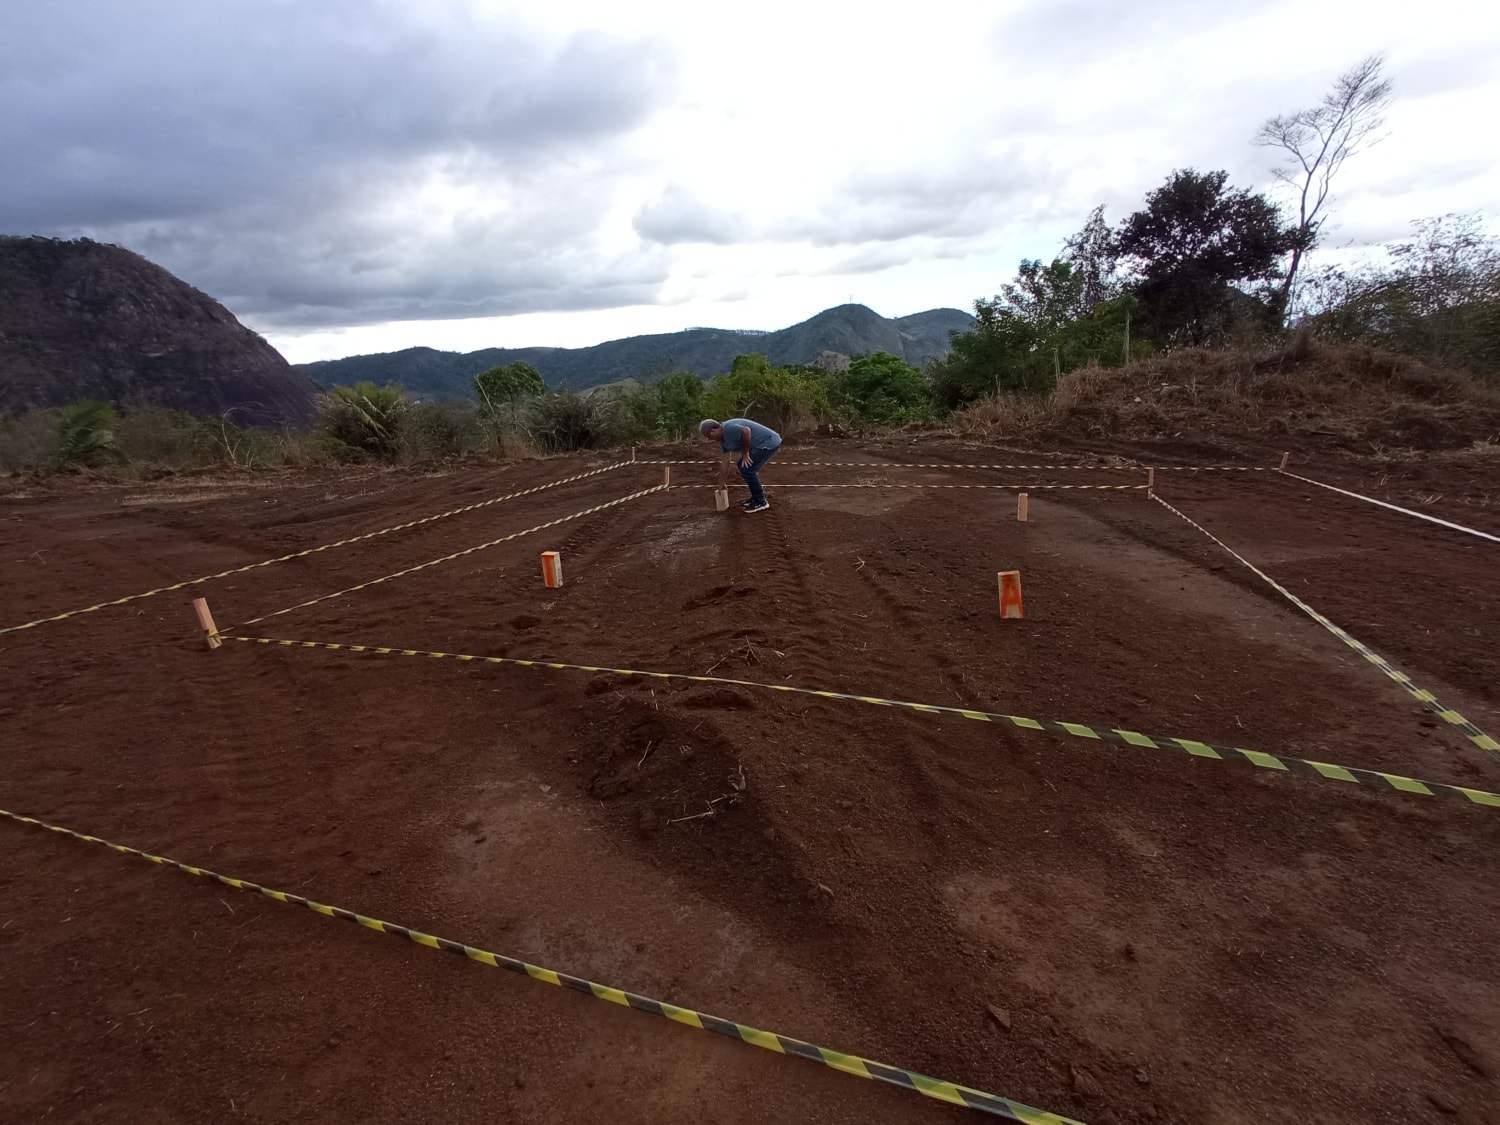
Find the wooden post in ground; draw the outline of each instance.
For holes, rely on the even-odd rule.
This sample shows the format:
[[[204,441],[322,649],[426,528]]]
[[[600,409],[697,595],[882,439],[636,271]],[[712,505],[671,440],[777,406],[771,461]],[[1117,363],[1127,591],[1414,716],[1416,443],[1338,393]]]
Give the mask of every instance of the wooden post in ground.
[[[715,502],[716,510],[720,512],[727,511],[729,507],[729,489],[715,489]]]
[[[1148,470],[1147,489],[1149,494],[1154,488],[1154,467],[1149,467]]]
[[[999,610],[1001,619],[1019,619],[1023,617],[1023,605],[1019,571],[1003,571],[998,573],[999,583]]]
[[[193,604],[199,624],[206,631],[209,649],[217,649],[222,644],[205,598],[200,597],[194,599]]]
[[[663,470],[664,475],[663,482],[663,487],[669,489],[671,485],[671,470],[670,466],[666,466]]]
[[[1017,499],[1017,518],[1019,522],[1028,522],[1028,495],[1024,492],[1019,492]]]
[[[635,445],[632,445],[631,450],[631,462],[634,463],[636,462],[636,449]]]
[[[555,550],[541,553],[542,572],[545,586],[549,588],[560,588],[563,584],[562,567],[560,553]]]
[[[1284,452],[1279,465],[1279,471],[1285,471],[1289,460],[1290,454],[1289,452]]]

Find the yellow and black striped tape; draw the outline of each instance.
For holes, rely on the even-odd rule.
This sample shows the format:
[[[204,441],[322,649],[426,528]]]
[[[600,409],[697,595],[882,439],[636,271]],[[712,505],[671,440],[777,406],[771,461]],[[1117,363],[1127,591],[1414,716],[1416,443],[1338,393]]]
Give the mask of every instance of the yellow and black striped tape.
[[[281,903],[305,907],[323,916],[354,922],[373,931],[401,937],[427,948],[458,954],[481,964],[511,970],[533,979],[658,1016],[693,1028],[710,1031],[765,1049],[806,1059],[853,1076],[882,1081],[946,1103],[973,1109],[1027,1125],[1082,1125],[1078,1122],[989,1093],[823,1047],[580,978],[299,896],[92,836],[0,808],[0,816],[111,849],[117,853],[137,857],[246,892],[257,893]]]
[[[1500,756],[1500,744],[1458,712],[1440,703],[1431,692],[1418,687],[1410,677],[1261,570],[1201,525],[1159,496],[1152,495],[1158,502],[1202,533],[1340,640],[1359,654],[1439,718],[1462,731],[1469,740],[1481,749]]]
[[[297,604],[241,623],[245,625],[254,624],[329,600],[424,570],[440,564],[592,514],[665,489],[667,485],[657,485],[599,505],[440,557],[406,569]]]
[[[341,547],[419,526],[456,515],[476,510],[618,469],[628,462],[618,462],[602,468],[411,521],[330,543],[112,600],[9,627],[0,628],[0,635],[23,630],[170,592]]]
[[[1079,723],[1037,719],[950,706],[917,703],[871,696],[714,676],[593,666],[550,661],[448,653],[425,650],[355,644],[222,635],[219,639],[274,646],[445,659],[468,662],[612,674],[620,676],[721,684],[900,708],[924,713],[955,715],[978,721],[1004,723],[1020,729],[1049,732],[1132,747],[1161,749],[1209,759],[1243,762],[1262,768],[1416,795],[1454,797],[1475,805],[1500,809],[1500,794],[1437,782],[1427,782],[1403,776],[1232,747],[1217,746],[1195,740],[1148,735],[1125,729],[1101,728]]]
[[[1061,464],[988,464],[869,462],[836,462],[778,460],[771,464],[778,466],[819,467],[850,467],[870,469],[967,469],[1025,471],[1054,471],[1123,472],[1141,473],[1149,466],[1112,466]],[[1160,471],[1229,472],[1276,471],[1275,466],[1156,466]],[[641,465],[673,465],[714,464],[716,459],[708,457],[696,459],[668,460],[639,460],[630,463]]]
[[[1144,484],[1022,484],[985,483],[980,484],[926,483],[880,483],[858,482],[810,483],[786,483],[778,481],[766,485],[769,491],[791,488],[937,489],[997,489],[1015,491],[1070,490],[1146,490],[1151,486]],[[678,486],[680,487],[717,488],[715,484]]]

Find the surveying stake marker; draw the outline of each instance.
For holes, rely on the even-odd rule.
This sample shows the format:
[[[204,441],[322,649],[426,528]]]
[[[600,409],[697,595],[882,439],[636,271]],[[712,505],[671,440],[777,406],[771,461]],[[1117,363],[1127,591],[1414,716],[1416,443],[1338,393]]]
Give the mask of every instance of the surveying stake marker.
[[[1148,473],[1147,485],[1148,495],[1154,488],[1154,467],[1149,467],[1147,471]]]
[[[632,444],[631,451],[631,462],[634,463],[636,462],[636,447]]]
[[[671,486],[671,469],[669,465],[663,469],[663,488],[669,489]]]
[[[222,643],[218,636],[219,632],[212,618],[206,599],[200,597],[193,600],[193,604],[199,624],[206,631],[209,649],[217,649]]]
[[[560,588],[563,584],[562,565],[559,551],[548,551],[541,554],[542,571],[545,586],[549,588]]]
[[[1285,471],[1289,460],[1290,454],[1289,452],[1284,452],[1281,459],[1279,467],[1279,471]]]
[[[999,571],[999,600],[1000,618],[1005,619],[1021,619],[1023,615],[1023,605],[1019,571]]]
[[[1028,522],[1028,497],[1026,492],[1019,492],[1017,499],[1017,518],[1019,522]]]
[[[714,494],[716,510],[720,512],[727,511],[729,506],[729,490],[726,488],[722,489],[716,489]]]

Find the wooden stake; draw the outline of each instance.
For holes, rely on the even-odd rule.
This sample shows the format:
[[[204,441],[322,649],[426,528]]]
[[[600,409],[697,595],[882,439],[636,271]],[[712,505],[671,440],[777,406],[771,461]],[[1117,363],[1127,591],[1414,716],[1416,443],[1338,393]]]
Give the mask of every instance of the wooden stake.
[[[1004,571],[998,573],[999,583],[999,609],[1001,619],[1019,619],[1023,617],[1023,605],[1019,571]]]
[[[631,462],[634,463],[636,462],[636,447],[632,444],[631,455]]]
[[[222,643],[205,598],[200,597],[194,599],[193,604],[199,624],[206,631],[209,649],[217,649]]]
[[[1285,471],[1289,460],[1290,454],[1289,452],[1284,452],[1281,459],[1279,467],[1279,471]]]
[[[721,512],[729,510],[729,489],[715,489],[715,502],[716,510]]]
[[[563,584],[563,579],[560,552],[556,551],[548,551],[541,554],[542,571],[545,586],[549,588],[560,588]]]
[[[671,485],[671,470],[670,465],[664,468],[663,487],[669,489]]]
[[[1148,467],[1148,474],[1147,487],[1149,493],[1154,487],[1154,467]]]
[[[1020,492],[1017,498],[1017,519],[1021,522],[1028,522],[1028,495],[1024,492]]]

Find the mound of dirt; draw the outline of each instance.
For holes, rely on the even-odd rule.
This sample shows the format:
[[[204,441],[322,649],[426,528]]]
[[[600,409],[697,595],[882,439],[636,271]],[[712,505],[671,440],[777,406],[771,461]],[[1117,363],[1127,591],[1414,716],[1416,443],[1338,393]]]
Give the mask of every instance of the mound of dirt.
[[[1085,368],[1065,375],[1051,398],[1043,402],[1010,400],[977,404],[958,419],[958,429],[1038,437],[1047,435],[1138,440],[1213,439],[1227,436],[1318,437],[1328,446],[1361,449],[1407,448],[1431,450],[1456,449],[1500,438],[1500,390],[1456,370],[1443,370],[1362,345],[1335,345],[1300,334],[1281,346],[1265,351],[1186,349],[1117,369]]]

